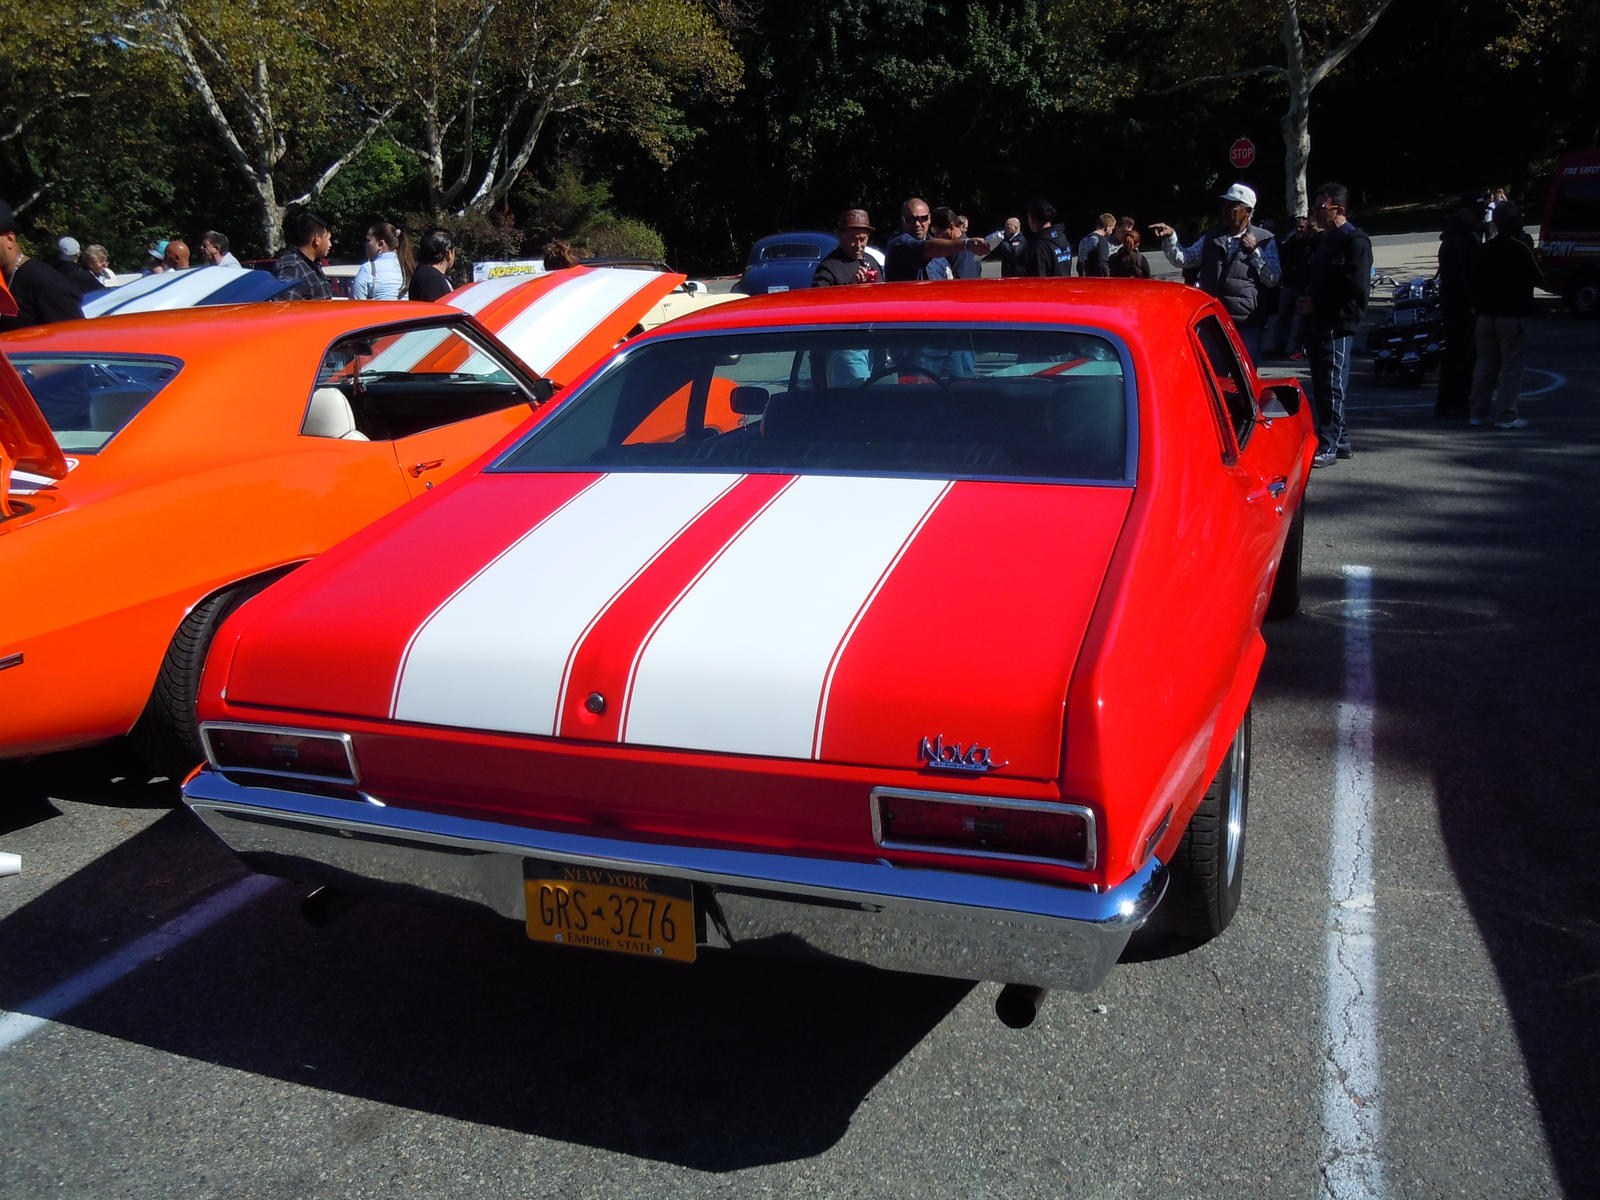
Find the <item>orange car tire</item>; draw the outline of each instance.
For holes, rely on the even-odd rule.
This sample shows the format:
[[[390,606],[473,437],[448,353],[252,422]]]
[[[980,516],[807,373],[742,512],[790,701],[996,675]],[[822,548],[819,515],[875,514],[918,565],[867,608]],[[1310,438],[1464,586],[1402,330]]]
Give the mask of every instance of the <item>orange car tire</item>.
[[[277,572],[215,592],[192,608],[177,629],[165,655],[144,711],[129,733],[130,742],[149,768],[178,782],[205,757],[199,734],[195,710],[201,675],[209,647],[222,621],[244,602],[284,573]]]

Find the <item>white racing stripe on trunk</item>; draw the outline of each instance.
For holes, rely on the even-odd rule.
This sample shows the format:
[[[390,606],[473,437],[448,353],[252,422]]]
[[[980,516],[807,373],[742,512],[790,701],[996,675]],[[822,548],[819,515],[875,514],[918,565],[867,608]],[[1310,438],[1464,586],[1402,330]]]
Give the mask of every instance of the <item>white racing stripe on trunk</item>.
[[[602,321],[637,292],[655,285],[660,277],[652,272],[617,269],[592,269],[546,293],[494,332],[522,361],[541,374],[551,369]]]
[[[656,629],[641,653],[629,698],[623,739],[629,743],[805,759],[812,756],[824,686],[835,654],[883,576],[948,486],[947,481],[803,476],[752,523]]]
[[[393,708],[396,719],[457,727],[545,735],[554,734],[563,679],[572,650],[599,613],[694,518],[738,481],[741,476],[620,474],[603,477],[502,554],[448,600],[418,629],[402,665]]]
[[[528,283],[540,276],[518,275],[468,284],[446,296],[443,302],[463,312],[476,315],[491,303],[517,287]]]

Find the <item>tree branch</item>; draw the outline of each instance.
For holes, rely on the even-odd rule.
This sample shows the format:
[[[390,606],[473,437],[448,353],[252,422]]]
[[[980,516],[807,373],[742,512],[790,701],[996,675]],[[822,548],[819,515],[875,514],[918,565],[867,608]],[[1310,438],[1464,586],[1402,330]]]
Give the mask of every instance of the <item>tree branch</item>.
[[[1184,90],[1208,84],[1233,82],[1261,75],[1271,75],[1284,76],[1286,72],[1283,66],[1273,64],[1264,64],[1226,74],[1195,77],[1150,93],[1156,96],[1166,96]]]

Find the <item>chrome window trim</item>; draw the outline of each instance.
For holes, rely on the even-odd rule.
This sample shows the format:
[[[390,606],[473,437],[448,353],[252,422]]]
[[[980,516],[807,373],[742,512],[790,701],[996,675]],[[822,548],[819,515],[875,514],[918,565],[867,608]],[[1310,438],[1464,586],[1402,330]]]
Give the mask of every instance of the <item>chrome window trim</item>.
[[[1018,862],[1092,870],[1097,862],[1097,828],[1094,810],[1084,805],[1046,801],[1034,801],[975,794],[953,793],[891,787],[874,787],[868,797],[873,839],[880,848],[1009,862]],[[883,797],[899,797],[943,803],[980,804],[991,807],[1047,812],[1055,814],[1077,814],[1084,819],[1086,827],[1086,852],[1084,861],[1075,861],[1068,858],[1027,855],[884,840],[879,801]]]
[[[1122,374],[1126,433],[1123,478],[1119,480],[1086,480],[1052,476],[1033,477],[960,475],[961,481],[1021,483],[1132,488],[1137,485],[1141,434],[1138,377],[1127,341],[1111,330],[1083,323],[923,320],[889,322],[868,320],[796,324],[784,327],[787,332],[800,334],[903,329],[909,331],[955,327],[976,330],[1081,334],[1098,338],[1114,348]],[[526,468],[506,466],[526,442],[562,418],[565,409],[644,346],[670,341],[756,336],[772,333],[777,326],[745,325],[708,331],[674,331],[669,324],[620,346],[594,369],[586,373],[581,385],[556,398],[544,420],[525,432],[483,469],[479,474],[555,474],[583,472],[583,466]],[[945,473],[832,470],[787,471],[769,468],[744,470],[748,474],[863,475],[890,478],[946,478]],[[667,471],[632,468],[643,473],[678,473],[680,467]],[[629,469],[608,468],[609,473]]]
[[[223,774],[244,774],[268,776],[350,786],[355,788],[360,781],[353,750],[353,739],[348,733],[248,722],[215,721],[200,723],[199,732],[208,765]],[[210,733],[214,730],[230,730],[239,732],[320,738],[338,741],[343,748],[348,768],[348,777],[223,764],[219,762],[212,748]]]

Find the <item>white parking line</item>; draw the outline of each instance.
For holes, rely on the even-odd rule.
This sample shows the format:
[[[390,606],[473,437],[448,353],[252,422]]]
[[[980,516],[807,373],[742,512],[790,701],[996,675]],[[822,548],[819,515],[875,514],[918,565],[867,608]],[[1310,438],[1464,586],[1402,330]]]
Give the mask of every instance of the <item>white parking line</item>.
[[[1550,382],[1543,386],[1532,390],[1521,390],[1518,398],[1524,400],[1543,396],[1566,386],[1567,380],[1565,376],[1547,369],[1530,367],[1524,369],[1524,375],[1540,375],[1547,376]],[[1347,407],[1364,411],[1383,411],[1413,409],[1432,409],[1436,401],[1429,399],[1396,403],[1384,403],[1347,405]]]
[[[278,881],[270,876],[251,875],[213,896],[69,980],[20,1005],[14,1012],[0,1012],[0,1051],[4,1051],[150,961],[169,952],[275,886]]]
[[[1372,570],[1364,566],[1346,566],[1346,595],[1344,699],[1339,705],[1330,868],[1330,911],[1326,944],[1327,991],[1324,1017],[1325,1079],[1323,1097],[1324,1144],[1322,1170],[1326,1192],[1334,1200],[1383,1200],[1387,1189],[1380,1154],[1383,1130],[1379,1088],[1375,935],[1375,897],[1372,872],[1374,788],[1373,735],[1375,684],[1370,625]]]

